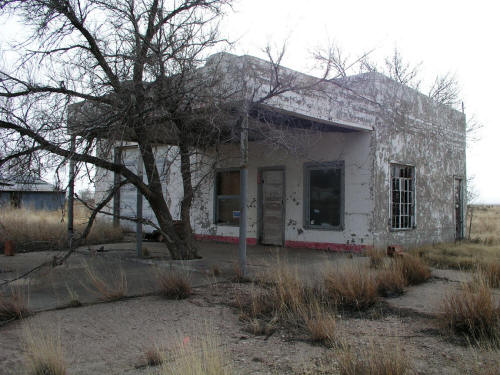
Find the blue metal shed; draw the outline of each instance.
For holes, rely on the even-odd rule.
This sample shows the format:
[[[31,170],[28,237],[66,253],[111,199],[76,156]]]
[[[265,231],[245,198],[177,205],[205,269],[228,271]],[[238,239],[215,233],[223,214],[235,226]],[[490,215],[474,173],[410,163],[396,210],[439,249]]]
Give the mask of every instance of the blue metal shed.
[[[4,207],[29,208],[39,210],[58,210],[63,208],[65,203],[65,192],[59,189],[43,180],[38,178],[19,176],[14,177],[0,178],[0,207]]]

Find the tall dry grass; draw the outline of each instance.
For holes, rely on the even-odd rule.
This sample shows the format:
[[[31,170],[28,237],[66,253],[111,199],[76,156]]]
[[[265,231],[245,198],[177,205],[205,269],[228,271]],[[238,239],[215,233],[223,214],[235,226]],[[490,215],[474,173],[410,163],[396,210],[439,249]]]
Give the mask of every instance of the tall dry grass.
[[[450,332],[465,336],[473,341],[480,341],[484,339],[488,339],[498,344],[500,343],[500,301],[494,296],[486,278],[479,274],[471,282],[463,284],[461,289],[445,296],[442,302],[442,312],[439,317],[440,322],[443,328]]]
[[[471,230],[467,233],[467,237],[474,241],[489,245],[500,245],[500,205],[470,205],[468,208],[468,213],[466,225],[467,231]],[[471,216],[472,218],[472,224],[471,221]]]
[[[469,228],[471,211],[472,213],[472,224],[470,236],[470,240],[463,241],[455,243],[446,243],[414,248],[411,252],[418,254],[430,265],[440,268],[448,268],[462,270],[474,270],[478,267],[488,268],[491,264],[490,273],[494,278],[500,278],[500,205],[493,206],[473,206],[469,207],[469,216],[467,220],[467,231]]]
[[[60,211],[33,210],[23,208],[17,209],[1,207],[0,212],[0,238],[9,239],[14,241],[17,251],[57,250],[67,247],[68,240],[66,216]],[[123,238],[123,231],[119,228],[113,226],[111,222],[96,220],[88,237],[85,243],[90,244],[102,243],[118,241]],[[74,222],[76,236],[82,233],[88,221],[88,212],[79,207],[76,211]]]
[[[4,291],[0,291],[0,322],[4,322],[19,319],[21,319],[29,314],[28,305],[28,291],[24,290],[20,287],[16,286],[13,286],[8,289]]]
[[[235,374],[228,352],[218,336],[212,330],[208,330],[202,337],[179,340],[180,344],[175,348],[171,350],[172,361],[163,361],[158,374],[161,375],[228,375]]]
[[[62,345],[59,337],[48,334],[40,329],[36,329],[32,327],[29,327],[24,329],[24,340],[26,356],[26,369],[28,375],[63,375],[67,374],[66,366],[64,361],[63,354]]]
[[[325,276],[324,283],[327,294],[332,298],[336,305],[345,309],[361,310],[365,310],[374,305],[379,299],[377,280],[375,272],[360,265],[349,265],[326,272]]]
[[[83,265],[87,279],[84,285],[87,289],[96,294],[103,301],[115,301],[124,298],[128,290],[128,286],[126,274],[122,266],[115,269],[108,269],[105,271],[100,271],[94,266],[86,262]]]
[[[345,343],[343,343],[336,349],[336,356],[340,375],[407,375],[412,373],[412,365],[410,360],[402,350],[400,345],[396,344],[382,347],[372,342],[369,347],[363,350],[355,350]]]

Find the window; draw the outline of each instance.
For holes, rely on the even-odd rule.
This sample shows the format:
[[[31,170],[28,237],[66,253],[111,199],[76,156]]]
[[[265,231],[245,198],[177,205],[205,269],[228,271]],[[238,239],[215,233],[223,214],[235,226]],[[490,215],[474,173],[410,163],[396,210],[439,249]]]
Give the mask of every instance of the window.
[[[343,224],[344,180],[344,161],[339,162],[317,163],[309,163],[305,165],[304,172],[304,188],[305,195],[304,199],[305,227],[323,229],[341,229]]]
[[[215,193],[215,224],[239,225],[240,203],[240,174],[239,170],[225,170],[216,172]]]
[[[393,164],[391,167],[391,229],[410,229],[415,227],[415,171],[413,166],[397,165]]]

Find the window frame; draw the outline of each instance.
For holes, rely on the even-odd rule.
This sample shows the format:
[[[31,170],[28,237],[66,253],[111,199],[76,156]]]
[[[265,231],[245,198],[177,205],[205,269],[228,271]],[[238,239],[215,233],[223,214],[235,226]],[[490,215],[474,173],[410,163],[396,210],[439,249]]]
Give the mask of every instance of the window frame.
[[[416,169],[415,165],[405,163],[395,162],[391,162],[389,165],[389,216],[389,228],[391,232],[406,231],[415,230],[417,227],[416,216],[417,218],[416,210],[416,206],[417,201],[416,196]],[[409,217],[412,224],[408,227],[393,227],[393,171],[395,167],[401,167],[408,168],[408,167],[412,169],[412,175],[411,179],[412,183],[412,187],[411,191],[412,195],[412,200],[411,205],[413,209],[413,213]],[[403,177],[397,177],[400,179]],[[401,193],[401,189],[398,191]],[[405,203],[399,203],[400,205]],[[400,207],[400,213],[401,211],[401,206]],[[400,221],[401,224],[401,218]]]
[[[220,198],[225,199],[229,199],[238,197],[241,206],[241,185],[240,188],[240,194],[236,195],[217,195],[218,188],[217,179],[219,173],[228,172],[237,172],[242,173],[239,168],[234,167],[232,168],[224,168],[216,169],[214,177],[214,190],[213,195],[214,203],[213,218],[215,226],[239,227],[239,224],[221,223],[218,222],[218,216],[219,200]],[[240,173],[240,179],[241,175]],[[241,212],[241,207],[240,209]]]
[[[303,228],[311,230],[336,231],[343,231],[345,222],[345,162],[342,160],[339,161],[319,162],[312,162],[304,163],[303,172],[303,184],[304,188],[303,201]],[[326,169],[340,169],[340,222],[338,226],[329,226],[327,227],[319,225],[314,225],[310,224],[310,171],[315,170],[324,170]]]

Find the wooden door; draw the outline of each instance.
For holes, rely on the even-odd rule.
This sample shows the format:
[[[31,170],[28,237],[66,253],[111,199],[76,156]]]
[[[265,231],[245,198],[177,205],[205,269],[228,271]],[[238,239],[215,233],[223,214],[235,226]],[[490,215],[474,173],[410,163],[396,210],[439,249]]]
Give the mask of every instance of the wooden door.
[[[261,244],[283,246],[284,218],[284,170],[263,170],[261,174],[261,216],[262,220],[261,227]]]

